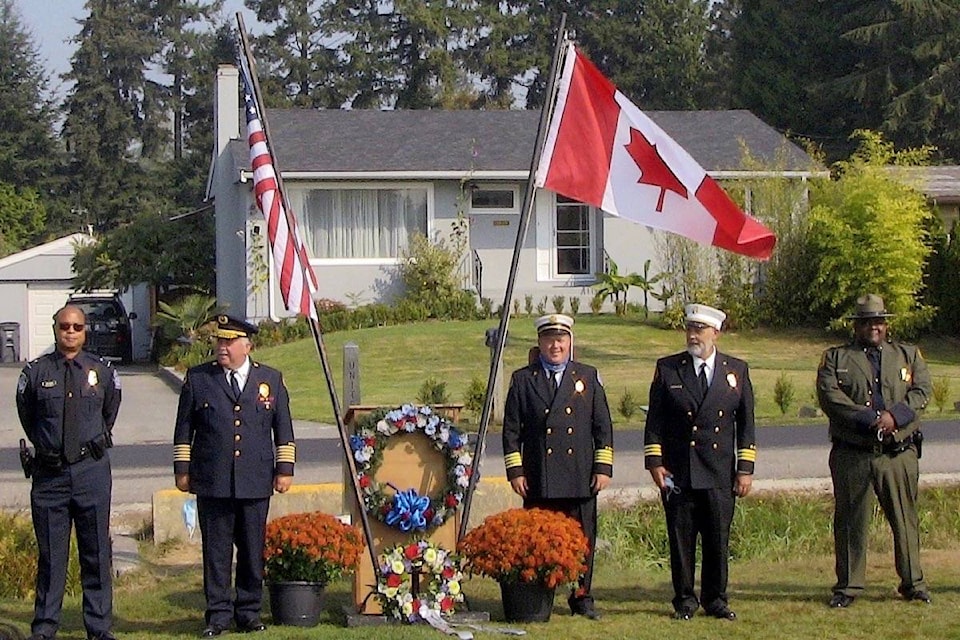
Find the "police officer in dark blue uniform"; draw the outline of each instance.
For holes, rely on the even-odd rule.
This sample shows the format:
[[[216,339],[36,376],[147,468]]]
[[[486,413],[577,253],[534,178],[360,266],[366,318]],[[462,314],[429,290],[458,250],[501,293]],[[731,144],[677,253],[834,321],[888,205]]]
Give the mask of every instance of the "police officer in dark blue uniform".
[[[118,414],[121,398],[119,374],[106,361],[83,350],[86,333],[86,318],[81,308],[67,305],[54,315],[56,351],[30,362],[20,374],[16,396],[19,418],[27,437],[35,448],[35,458],[24,469],[32,474],[31,511],[39,552],[34,616],[31,640],[46,640],[54,637],[58,630],[67,572],[71,525],[76,528],[83,596],[83,617],[88,639],[112,640],[112,590],[111,547],[109,527],[112,478],[107,449],[112,446],[111,432]]]
[[[527,366],[513,372],[505,407],[503,430],[503,447],[507,477],[514,491],[523,498],[525,508],[539,507],[562,512],[578,520],[590,543],[588,571],[568,600],[572,613],[594,619],[599,619],[591,592],[597,525],[597,494],[609,485],[613,471],[613,438],[612,423],[605,393],[596,368],[571,360],[574,319],[561,313],[539,317],[535,322],[538,333],[539,355]]]
[[[718,309],[700,304],[688,304],[685,309],[687,350],[658,360],[650,391],[644,441],[645,465],[662,494],[669,540],[672,578],[674,618],[689,621],[702,603],[707,614],[719,619],[736,620],[736,614],[729,606],[727,597],[729,538],[736,497],[745,497],[751,490],[756,455],[753,390],[746,361],[718,352],[716,347],[726,315]],[[697,598],[694,582],[698,536],[702,547],[701,598]]]
[[[282,494],[291,487],[295,460],[295,447],[288,395],[279,371],[250,360],[251,338],[258,327],[230,316],[218,316],[216,361],[193,367],[187,373],[180,396],[174,436],[174,469],[177,488],[196,494],[202,541],[204,588],[206,603],[204,638],[218,636],[234,622],[239,631],[254,632],[267,629],[260,619],[264,565],[263,555],[269,500],[274,490]],[[234,544],[237,552],[236,597],[231,593],[231,570]]]

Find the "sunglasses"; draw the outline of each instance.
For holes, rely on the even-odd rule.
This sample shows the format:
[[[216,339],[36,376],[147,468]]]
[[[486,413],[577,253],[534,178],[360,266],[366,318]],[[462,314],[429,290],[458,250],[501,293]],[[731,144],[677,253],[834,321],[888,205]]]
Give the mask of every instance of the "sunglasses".
[[[75,332],[81,332],[85,330],[85,324],[80,323],[76,323],[60,322],[58,325],[59,330],[67,332],[72,327]]]

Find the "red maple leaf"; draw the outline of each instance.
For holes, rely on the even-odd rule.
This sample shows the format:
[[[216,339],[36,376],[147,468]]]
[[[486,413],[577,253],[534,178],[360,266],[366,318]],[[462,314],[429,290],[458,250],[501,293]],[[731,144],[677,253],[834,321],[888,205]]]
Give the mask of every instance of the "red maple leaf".
[[[663,160],[656,149],[656,145],[650,143],[638,130],[630,128],[631,140],[625,147],[641,171],[641,176],[637,184],[646,184],[661,188],[656,209],[657,212],[662,212],[663,203],[666,191],[671,190],[686,199],[688,195],[687,189]]]

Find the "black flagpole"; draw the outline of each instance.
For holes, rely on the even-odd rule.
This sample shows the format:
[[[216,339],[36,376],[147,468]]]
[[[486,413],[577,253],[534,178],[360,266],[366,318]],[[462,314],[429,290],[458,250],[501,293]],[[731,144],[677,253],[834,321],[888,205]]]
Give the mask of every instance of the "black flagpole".
[[[375,577],[380,581],[381,575],[376,556],[372,530],[365,510],[355,462],[351,453],[351,448],[332,374],[318,322],[312,316],[308,320],[330,396],[342,447],[348,468],[367,546],[373,567]],[[243,19],[241,13],[236,12],[243,53],[249,72],[250,80],[266,141],[272,160],[278,186],[282,199],[289,229],[294,229],[296,225],[283,185],[281,172],[277,164],[277,158],[271,147],[267,118],[260,99],[260,88],[253,57],[250,51]]]
[[[566,13],[562,13],[561,19],[551,65],[550,75],[546,89],[546,99],[539,122],[534,152],[532,157],[521,216],[518,227],[513,254],[500,316],[500,321],[487,383],[487,390],[480,423],[468,487],[463,504],[458,539],[462,539],[466,534],[473,497],[479,475],[479,466],[482,460],[485,437],[491,415],[493,402],[493,389],[505,343],[516,276],[522,247],[526,234],[534,203],[536,171],[542,154],[547,125],[553,112],[555,88],[562,46],[566,39],[565,27]]]

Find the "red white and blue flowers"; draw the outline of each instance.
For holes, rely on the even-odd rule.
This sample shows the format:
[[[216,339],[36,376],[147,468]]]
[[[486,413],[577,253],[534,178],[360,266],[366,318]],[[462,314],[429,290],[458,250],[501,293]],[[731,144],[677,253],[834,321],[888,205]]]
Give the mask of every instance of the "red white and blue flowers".
[[[428,406],[417,406],[408,404],[390,411],[380,410],[367,415],[358,423],[355,434],[349,439],[357,470],[357,476],[367,513],[390,526],[407,533],[427,531],[442,524],[455,513],[462,501],[470,480],[472,455],[466,448],[466,438],[448,420],[437,414]],[[421,433],[429,438],[437,449],[444,453],[446,460],[446,481],[436,495],[422,496],[413,488],[402,488],[378,482],[373,478],[382,460],[382,452],[388,438],[398,434],[408,434]],[[385,487],[392,489],[389,495]]]
[[[426,619],[430,610],[447,617],[454,612],[455,604],[464,600],[461,590],[462,574],[457,557],[438,545],[421,540],[408,543],[402,543],[388,549],[377,558],[381,576],[376,589],[384,614],[405,622],[414,623]]]

